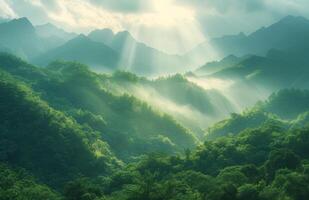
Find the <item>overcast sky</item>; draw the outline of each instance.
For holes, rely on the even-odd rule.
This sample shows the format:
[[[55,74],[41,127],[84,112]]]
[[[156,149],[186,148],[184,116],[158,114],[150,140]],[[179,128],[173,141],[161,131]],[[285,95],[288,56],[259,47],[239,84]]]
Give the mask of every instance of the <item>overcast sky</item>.
[[[0,16],[8,18],[27,17],[35,24],[42,24],[50,22],[68,31],[81,32],[86,33],[93,29],[102,28],[110,28],[115,31],[128,30],[138,39],[152,46],[171,53],[181,53],[191,48],[197,44],[212,37],[217,37],[228,34],[233,34],[241,32],[249,33],[263,26],[267,26],[283,17],[287,15],[300,15],[309,18],[309,0],[0,0]]]

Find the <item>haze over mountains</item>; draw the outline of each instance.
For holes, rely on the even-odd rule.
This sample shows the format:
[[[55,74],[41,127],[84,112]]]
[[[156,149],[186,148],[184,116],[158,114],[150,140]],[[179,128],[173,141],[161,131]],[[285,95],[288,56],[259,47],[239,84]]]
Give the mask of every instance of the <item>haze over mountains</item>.
[[[203,43],[185,55],[170,55],[139,42],[127,31],[115,33],[108,29],[93,30],[88,35],[69,33],[51,24],[35,26],[26,18],[0,22],[0,199],[53,200],[172,200],[180,199],[197,200],[306,200],[309,195],[309,102],[309,21],[302,17],[289,16],[268,27],[262,28],[249,35],[240,34],[211,39],[209,43]]]
[[[302,43],[308,40],[309,26],[309,20],[303,17],[288,16],[273,24],[268,27],[263,27],[252,33],[248,35],[241,33],[237,35],[230,35],[212,39],[208,42],[203,43],[198,46],[190,52],[191,56],[201,57],[201,52],[206,52],[210,49],[216,52],[219,59],[230,55],[243,56],[249,54],[253,54],[261,56],[265,56],[270,49],[285,50],[295,47],[305,45]]]
[[[217,59],[211,61],[198,69],[199,65],[195,65],[196,70],[186,77],[190,82],[207,90],[214,89],[222,95],[229,101],[230,106],[226,106],[224,113],[239,110],[252,105],[258,100],[264,99],[274,91],[280,89],[288,87],[297,87],[306,88],[308,83],[306,75],[308,62],[305,58],[309,45],[306,41],[309,33],[309,21],[302,17],[287,16],[271,26],[262,28],[247,36],[243,34],[214,38],[208,43],[201,44],[186,55],[168,55],[135,40],[130,33],[126,31],[115,33],[108,29],[93,30],[88,35],[69,33],[50,24],[34,26],[25,18],[16,19],[0,24],[2,39],[0,46],[2,50],[17,54],[32,63],[41,66],[46,66],[55,60],[74,61],[89,65],[90,69],[100,72],[113,72],[117,70],[121,70],[150,77],[154,76],[187,72],[192,70],[198,54],[204,60],[208,60],[209,49],[217,52]],[[290,65],[297,65],[297,68],[291,68]],[[204,115],[198,108],[197,113]],[[253,92],[250,88],[255,88],[257,92]],[[208,112],[206,117],[211,117]]]
[[[307,41],[309,30],[309,21],[302,17],[287,16],[278,22],[268,27],[264,27],[249,35],[242,34],[226,36],[212,39],[208,42],[201,44],[185,55],[170,55],[155,49],[135,40],[130,33],[126,31],[115,33],[108,29],[98,30],[94,30],[88,35],[80,36],[74,33],[68,33],[61,29],[51,24],[47,24],[34,27],[28,19],[22,18],[13,20],[0,24],[1,36],[0,45],[1,49],[12,52],[36,64],[45,65],[54,60],[60,59],[65,60],[77,61],[88,64],[96,70],[101,71],[112,71],[119,69],[128,71],[143,75],[153,76],[181,72],[189,71],[208,61],[219,60],[229,55],[242,56],[250,54],[265,56],[270,49],[287,50],[300,45],[304,45],[302,41]],[[295,38],[291,41],[287,42],[290,38]],[[103,61],[109,59],[113,61]]]
[[[306,58],[309,47],[307,38],[309,33],[309,21],[302,17],[289,16],[268,27],[259,30],[247,36],[243,34],[212,39],[210,43],[201,45],[186,55],[168,55],[135,40],[130,33],[126,31],[115,33],[108,29],[95,30],[86,35],[67,32],[50,24],[35,26],[26,18],[15,19],[0,24],[1,35],[0,44],[1,50],[18,55],[29,62],[41,66],[52,66],[55,61],[74,61],[88,65],[93,71],[115,73],[111,78],[105,78],[105,86],[118,95],[128,94],[140,99],[161,112],[169,113],[186,128],[195,133],[195,137],[203,137],[203,131],[212,124],[225,118],[229,113],[241,111],[252,106],[259,100],[264,100],[273,92],[282,89],[295,87],[305,89],[309,86],[308,69],[309,62]],[[197,69],[184,75],[179,74],[162,77],[153,80],[140,78],[139,75],[156,76],[189,71],[193,68],[187,67],[193,64],[194,52],[205,52],[201,49],[210,44],[221,54],[217,61],[209,62]],[[129,73],[119,72],[120,69]],[[208,59],[206,54],[203,59]]]
[[[145,75],[154,75],[172,73],[176,71],[184,71],[186,63],[180,56],[166,54],[137,41],[132,37],[130,33],[125,31],[115,34],[110,30],[98,30],[91,32],[88,36],[82,35],[78,35],[74,33],[68,33],[56,27],[51,24],[47,24],[34,27],[28,19],[24,18],[20,18],[1,24],[0,28],[2,41],[1,46],[34,63],[45,65],[52,61],[60,59],[65,60],[78,61],[87,64],[100,71],[112,71],[117,69],[121,69]],[[112,60],[112,62],[103,62],[107,59]]]

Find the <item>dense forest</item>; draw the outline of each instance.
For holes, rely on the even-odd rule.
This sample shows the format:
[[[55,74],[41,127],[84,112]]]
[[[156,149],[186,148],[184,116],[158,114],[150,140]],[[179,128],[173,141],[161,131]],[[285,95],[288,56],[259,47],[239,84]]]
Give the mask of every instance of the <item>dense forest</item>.
[[[206,130],[201,142],[200,135],[183,127],[169,115],[154,110],[148,104],[133,96],[133,90],[127,89],[127,93],[123,93],[129,82],[139,84],[143,83],[152,87],[177,92],[173,89],[159,86],[167,82],[170,87],[177,87],[177,83],[186,84],[186,78],[180,75],[152,81],[124,72],[115,72],[112,76],[91,72],[85,65],[69,62],[53,62],[46,68],[38,68],[10,54],[2,53],[0,57],[1,75],[0,83],[1,137],[1,199],[86,199],[245,199],[305,199],[309,196],[308,151],[309,140],[308,135],[309,91],[293,89],[282,90],[270,96],[266,101],[262,101],[240,114],[232,114],[231,117],[217,123]],[[191,85],[186,87],[198,89],[200,87]],[[191,100],[193,106],[201,106]],[[184,98],[178,102],[190,101]]]
[[[274,24],[248,35],[242,34],[226,36],[210,40],[209,44],[203,43],[184,55],[171,55],[148,46],[137,40],[127,31],[116,33],[108,29],[94,30],[87,35],[69,33],[50,24],[35,26],[26,18],[0,21],[0,200],[305,200],[309,199],[309,105],[308,48],[309,19],[289,16]],[[203,48],[210,44],[217,49],[221,57],[215,61],[205,63],[194,69],[187,66],[198,53],[204,53]],[[127,49],[128,43],[134,46],[136,55],[133,59]],[[288,44],[280,44],[295,35],[295,40]]]

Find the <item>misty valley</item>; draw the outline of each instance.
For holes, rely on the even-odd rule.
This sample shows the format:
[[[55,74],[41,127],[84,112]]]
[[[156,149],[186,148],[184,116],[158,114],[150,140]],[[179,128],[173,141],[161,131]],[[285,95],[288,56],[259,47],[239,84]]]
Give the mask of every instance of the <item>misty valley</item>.
[[[93,30],[86,34],[69,32],[52,24],[35,25],[26,17],[0,20],[0,200],[305,200],[309,198],[309,20],[300,16],[286,16],[275,22],[248,34],[243,33],[212,38],[181,54],[167,53],[138,40],[128,31],[116,32],[107,28]]]

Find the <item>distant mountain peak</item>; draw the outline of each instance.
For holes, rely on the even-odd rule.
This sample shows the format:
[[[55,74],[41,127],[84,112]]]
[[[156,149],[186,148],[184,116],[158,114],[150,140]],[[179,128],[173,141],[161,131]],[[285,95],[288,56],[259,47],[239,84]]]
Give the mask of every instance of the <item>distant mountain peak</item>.
[[[289,15],[285,17],[280,20],[281,21],[290,21],[293,20],[291,21],[300,20],[308,20],[304,17],[300,16],[298,16]]]
[[[88,37],[94,41],[103,43],[109,45],[111,42],[114,36],[114,32],[110,29],[105,28],[103,29],[98,29],[94,30],[88,34]]]
[[[77,36],[77,34],[73,33],[66,32],[66,31],[58,27],[51,23],[46,23],[41,25],[35,26],[36,31],[38,34],[40,36],[44,38],[56,37],[66,41],[73,38]]]
[[[11,20],[7,22],[0,24],[3,30],[1,31],[5,31],[8,32],[12,31],[19,34],[26,34],[24,33],[31,34],[35,34],[35,29],[31,22],[26,18],[24,16],[23,18],[19,18]]]
[[[297,16],[289,15],[285,17],[280,20],[276,23],[271,26],[282,25],[289,25],[287,24],[296,25],[302,24],[304,23],[309,24],[309,20],[304,17],[300,16]]]
[[[124,38],[133,38],[133,37],[129,31],[122,31],[118,32],[115,36],[117,37]]]
[[[53,24],[51,23],[46,23],[44,24],[35,26],[38,27],[44,27],[50,29],[57,29],[58,31],[59,28]]]
[[[31,22],[27,19],[29,18],[23,17],[19,18],[17,18],[12,20],[12,22],[18,22],[23,23],[27,23],[31,24]]]
[[[80,34],[75,38],[73,40],[75,39],[88,40],[90,39],[85,35],[84,34]]]
[[[72,39],[70,40],[66,43],[63,45],[68,44],[87,44],[88,42],[92,42],[92,40],[88,38],[88,37],[83,34],[80,34],[78,35]]]
[[[220,61],[231,60],[238,59],[238,57],[232,54],[231,54],[227,56]]]
[[[12,24],[26,27],[30,27],[34,28],[33,27],[32,23],[27,19],[29,18],[23,17],[21,18],[14,19],[12,20],[7,22],[7,24]]]
[[[127,31],[122,31],[120,32],[119,32],[114,36],[113,41],[114,48],[118,49],[122,49],[124,46],[125,45],[132,44],[130,45],[134,44],[138,44],[136,43],[141,44],[139,43],[138,43],[132,35]]]

